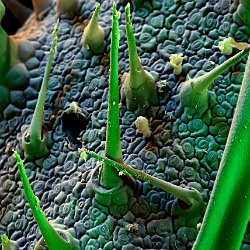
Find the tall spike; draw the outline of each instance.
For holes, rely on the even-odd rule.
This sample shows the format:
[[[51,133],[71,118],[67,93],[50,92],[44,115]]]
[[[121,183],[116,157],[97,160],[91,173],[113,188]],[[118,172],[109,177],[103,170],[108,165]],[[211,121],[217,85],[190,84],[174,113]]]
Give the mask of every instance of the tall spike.
[[[145,81],[144,79],[145,77],[143,68],[137,52],[136,43],[135,37],[134,37],[132,24],[130,18],[130,4],[128,3],[125,9],[126,13],[126,30],[128,41],[129,54],[130,74],[130,87],[134,89],[136,89]]]
[[[23,184],[24,192],[29,204],[33,215],[36,221],[45,241],[47,245],[50,250],[60,250],[79,249],[79,247],[76,243],[76,248],[73,247],[74,242],[67,241],[61,237],[59,233],[54,229],[45,216],[40,206],[40,203],[38,197],[34,195],[27,176],[25,170],[23,163],[19,154],[15,151],[14,150],[14,155],[17,161],[18,166],[20,173],[21,179]]]
[[[119,37],[119,24],[118,22],[119,18],[119,14],[116,9],[116,5],[114,1],[113,6],[112,31],[111,43],[110,64],[109,92],[108,109],[108,118],[106,136],[106,146],[105,150],[106,156],[110,158],[119,162],[123,161],[121,146],[120,138],[119,115],[119,101],[118,78],[118,59]],[[118,174],[118,171],[108,164],[104,163],[102,168],[100,180],[100,184],[107,188],[111,188],[117,186],[120,182],[120,178]]]
[[[129,55],[130,71],[127,75],[123,83],[121,91],[122,99],[127,101],[126,102],[128,110],[132,110],[133,111],[138,110],[138,114],[143,115],[145,114],[146,108],[152,105],[154,106],[158,104],[158,100],[155,83],[153,76],[148,72],[143,69],[142,65],[138,56],[135,39],[133,33],[133,29],[132,24],[130,18],[130,4],[128,3],[126,7],[126,30],[128,43]]]
[[[48,60],[46,67],[44,76],[41,88],[39,94],[33,117],[28,131],[25,132],[22,138],[22,146],[24,150],[26,155],[26,159],[34,159],[43,157],[48,154],[47,143],[45,136],[42,131],[43,120],[44,106],[46,98],[46,94],[48,86],[49,81],[50,73],[52,66],[53,58],[57,48],[58,36],[59,20],[57,20],[52,36],[52,42]]]
[[[50,73],[52,66],[53,58],[57,48],[58,37],[59,19],[58,19],[53,32],[52,42],[48,60],[46,67],[42,84],[39,94],[38,99],[33,117],[30,127],[30,137],[33,138],[37,138],[41,139],[42,137],[42,132],[43,114],[43,110],[46,98],[46,94],[48,86]]]

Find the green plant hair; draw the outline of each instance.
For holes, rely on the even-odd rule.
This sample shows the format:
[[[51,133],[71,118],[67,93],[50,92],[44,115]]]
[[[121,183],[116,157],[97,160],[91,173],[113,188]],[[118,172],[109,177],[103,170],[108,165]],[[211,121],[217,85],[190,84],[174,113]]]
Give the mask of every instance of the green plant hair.
[[[48,88],[50,73],[52,66],[54,54],[55,54],[57,49],[58,37],[59,19],[58,19],[54,28],[52,35],[52,42],[47,63],[45,70],[44,76],[35,109],[29,129],[25,131],[22,137],[22,146],[27,160],[39,158],[46,156],[49,152],[47,148],[47,139],[45,133],[44,135],[42,130],[43,120],[44,108],[46,97],[46,93]]]
[[[83,48],[87,48],[98,54],[103,53],[105,46],[104,35],[104,31],[102,27],[98,24],[98,22],[100,11],[100,4],[98,3],[93,14],[89,23],[85,28],[83,34],[81,42],[83,47]]]
[[[88,25],[89,29],[93,31],[98,25],[98,21],[100,12],[100,4],[98,3],[95,9],[90,21]]]
[[[155,81],[152,75],[148,72],[144,70],[140,61],[137,51],[135,37],[134,37],[132,24],[130,18],[130,4],[128,3],[125,9],[126,13],[126,30],[128,45],[129,58],[130,70],[128,74],[127,74],[125,78],[122,86],[121,91],[122,100],[126,99],[126,104],[128,109],[133,111],[138,110],[138,115],[144,115],[147,108],[151,105],[155,106],[158,105],[158,99],[156,91]]]
[[[119,115],[119,101],[118,78],[118,59],[119,37],[119,24],[118,22],[119,18],[119,14],[116,9],[116,5],[114,1],[113,6],[112,33],[111,43],[110,64],[109,92],[108,105],[108,115],[106,137],[106,144],[105,153],[107,157],[119,162],[123,161],[121,146],[120,138]],[[108,164],[104,163],[101,173],[100,180],[100,184],[107,188],[111,188],[117,186],[120,181],[120,178],[117,171]]]
[[[204,204],[203,199],[201,195],[196,189],[192,188],[183,188],[175,185],[171,183],[160,179],[150,175],[142,171],[135,169],[132,167],[124,163],[117,162],[106,157],[101,156],[92,151],[89,151],[85,149],[81,149],[78,151],[83,152],[83,160],[85,157],[85,153],[90,156],[102,162],[107,164],[111,167],[116,169],[119,173],[119,175],[125,175],[132,176],[136,177],[136,178],[147,182],[173,195],[178,198],[184,202],[189,206],[196,210],[196,209],[204,206]]]
[[[245,231],[249,220],[250,212],[250,187],[249,183],[250,169],[250,156],[249,152],[250,132],[250,114],[249,110],[250,104],[250,55],[249,55],[243,80],[235,112],[225,148],[209,203],[203,220],[201,228],[194,246],[193,250],[235,250],[240,248]]]
[[[144,78],[145,77],[143,73],[144,71],[137,52],[136,43],[135,37],[134,37],[132,24],[130,18],[130,4],[128,3],[125,9],[126,13],[126,29],[129,52],[130,75],[130,87],[136,89],[145,81]]]
[[[59,19],[58,19],[55,26],[54,30],[52,34],[52,42],[50,50],[47,64],[45,70],[45,72],[41,88],[39,94],[33,117],[30,126],[30,131],[29,129],[30,135],[30,140],[41,140],[42,134],[43,115],[44,111],[44,106],[46,98],[46,92],[47,92],[50,75],[50,72],[52,68],[53,58],[57,48],[58,38]]]
[[[207,105],[208,101],[208,88],[213,82],[216,78],[230,67],[237,63],[245,54],[249,52],[249,47],[238,53],[220,65],[219,65],[209,72],[199,77],[192,79],[189,80],[182,85],[180,92],[180,100],[183,106],[185,107],[189,107],[195,109],[200,109]]]
[[[34,195],[27,176],[22,159],[21,158],[17,151],[14,151],[14,155],[17,161],[18,166],[26,198],[30,206],[31,210],[40,230],[47,245],[50,250],[73,250],[72,245],[68,242],[65,241],[59,234],[51,225],[45,216],[40,206],[40,203],[38,197]]]

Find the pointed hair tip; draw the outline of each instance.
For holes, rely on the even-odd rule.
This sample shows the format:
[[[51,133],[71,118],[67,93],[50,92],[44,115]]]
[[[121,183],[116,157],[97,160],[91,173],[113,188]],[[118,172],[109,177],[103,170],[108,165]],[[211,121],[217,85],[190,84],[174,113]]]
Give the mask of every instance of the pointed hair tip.
[[[113,1],[113,15],[117,15],[116,3],[117,2]]]
[[[100,4],[99,2],[96,6],[95,11],[99,12],[100,10]]]
[[[128,2],[125,8],[126,10],[129,9],[130,11],[130,3]]]
[[[59,16],[58,17],[56,20],[55,27],[57,27],[58,29],[60,21],[61,20]]]
[[[130,3],[128,3],[125,8],[126,18],[127,22],[130,23],[130,14],[131,16],[130,11]]]
[[[12,149],[13,153],[14,153],[14,157],[17,158],[18,154],[18,152],[14,149]]]

